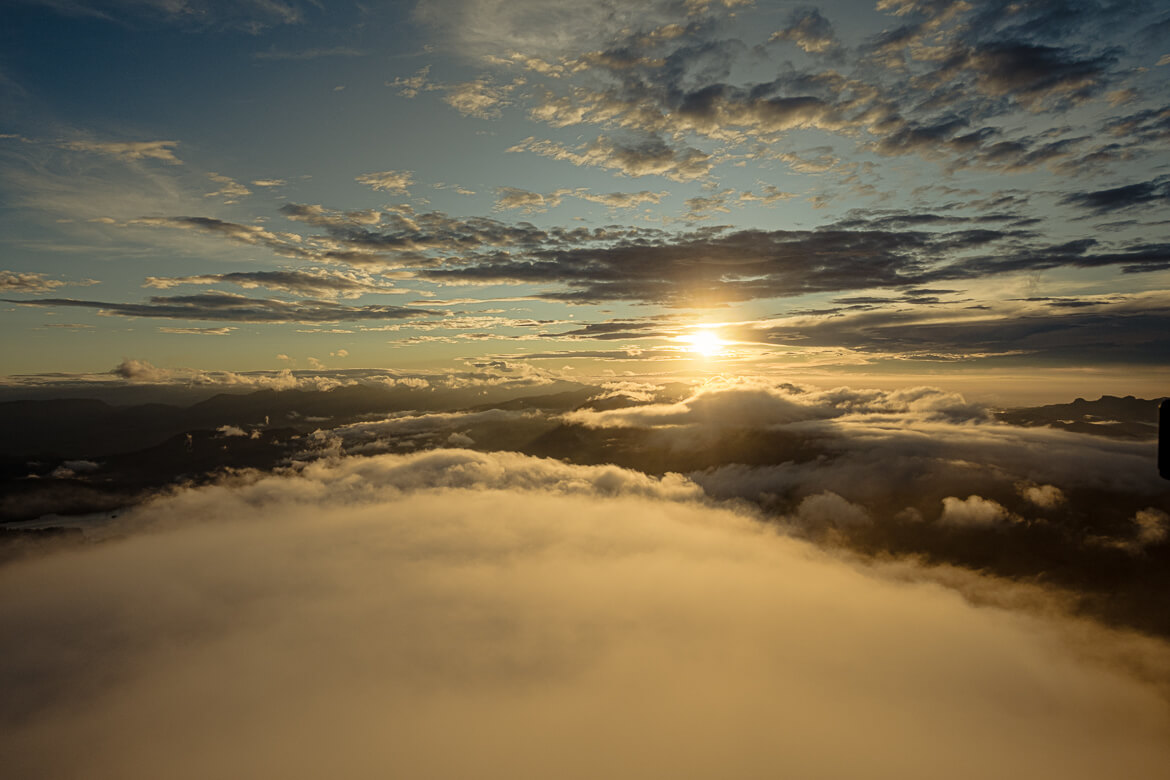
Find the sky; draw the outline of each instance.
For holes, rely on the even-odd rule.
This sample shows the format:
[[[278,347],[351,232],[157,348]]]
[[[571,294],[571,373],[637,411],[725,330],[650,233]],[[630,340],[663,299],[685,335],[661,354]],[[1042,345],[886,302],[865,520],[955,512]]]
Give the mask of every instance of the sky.
[[[0,754],[21,778],[492,777],[1161,778],[1170,763],[1170,484],[1157,473],[1157,406],[1170,380],[1170,5],[1133,0],[402,0],[0,0],[0,560]]]
[[[130,359],[169,371],[449,371],[472,365],[512,365],[563,377],[755,375],[888,386],[925,381],[992,400],[1059,400],[1102,393],[1160,395],[1170,361],[1170,210],[1170,12],[1157,2],[840,0],[818,4],[735,0],[615,2],[464,0],[377,3],[185,0],[16,0],[0,8],[0,262],[1,372],[7,375],[100,375]]]

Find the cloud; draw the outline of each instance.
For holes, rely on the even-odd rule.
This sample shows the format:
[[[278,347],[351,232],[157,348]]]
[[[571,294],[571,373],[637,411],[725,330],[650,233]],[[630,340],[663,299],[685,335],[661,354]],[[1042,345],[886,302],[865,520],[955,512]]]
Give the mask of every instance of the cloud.
[[[768,205],[784,200],[790,199],[797,196],[793,193],[783,192],[773,185],[762,185],[761,191],[758,195],[752,191],[747,191],[740,193],[739,198],[740,202],[758,202]]]
[[[207,320],[262,323],[355,321],[360,320],[390,320],[434,315],[438,313],[423,309],[383,305],[345,306],[334,302],[313,300],[289,301],[274,299],[260,299],[221,292],[209,292],[204,294],[183,296],[154,296],[146,303],[116,303],[62,298],[10,300],[23,305],[58,308],[63,307],[96,309],[102,314],[129,317],[143,317],[188,320]]]
[[[220,185],[220,188],[214,192],[206,193],[204,197],[224,197],[226,203],[233,203],[236,199],[250,195],[251,191],[231,178],[217,173],[208,173],[208,178]]]
[[[738,2],[681,2],[677,0],[652,0],[643,3],[610,6],[562,0],[424,0],[416,6],[415,18],[439,31],[456,51],[465,56],[531,62],[548,69],[589,52],[604,49],[631,31],[649,34],[683,24],[707,14],[715,15]],[[656,36],[665,38],[670,32]]]
[[[512,187],[498,187],[494,190],[496,195],[495,208],[503,210],[520,209],[529,214],[544,212],[551,208],[559,206],[564,196],[572,192],[568,190],[557,190],[548,194],[542,194]]]
[[[509,87],[493,84],[487,79],[483,78],[447,87],[443,100],[461,114],[482,119],[493,119],[501,116],[500,108],[509,104],[506,97]]]
[[[513,281],[569,285],[569,291],[544,293],[548,299],[577,301],[638,300],[675,305],[713,304],[736,300],[791,296],[810,292],[918,284],[931,277],[921,263],[925,249],[938,258],[952,248],[971,248],[1006,237],[995,231],[971,231],[950,235],[913,231],[845,231],[828,227],[814,231],[769,231],[745,230],[722,234],[716,230],[638,240],[578,245],[530,252],[530,259],[491,258],[465,266],[422,271],[420,276],[437,281]]]
[[[386,82],[386,86],[396,87],[399,88],[398,94],[403,97],[412,98],[416,97],[421,90],[432,88],[428,81],[428,77],[430,69],[430,64],[417,71],[414,76],[408,77],[397,77],[392,81]]]
[[[1170,315],[1170,304],[1161,292],[1136,295],[994,302],[974,308],[949,304],[932,296],[918,296],[924,303],[917,309],[909,309],[903,301],[890,301],[842,299],[841,303],[855,303],[855,311],[839,306],[820,312],[781,318],[740,330],[732,327],[727,331],[735,338],[801,346],[845,348],[867,354],[909,359],[972,360],[993,356],[1003,359],[1034,360],[1038,357],[1081,363],[1088,354],[1101,361],[1142,363],[1163,352]]]
[[[827,391],[809,393],[796,386],[746,378],[738,380],[715,380],[701,387],[691,396],[672,404],[651,404],[611,410],[580,409],[563,415],[566,421],[592,428],[697,426],[707,428],[768,427],[804,421],[825,420],[849,414],[911,414],[930,419],[975,420],[987,417],[985,409],[967,402],[959,395],[927,387],[909,388],[890,392],[843,387]]]
[[[927,212],[908,212],[868,215],[864,211],[813,230],[729,230],[725,227],[673,233],[651,228],[607,226],[603,228],[563,227],[539,228],[527,221],[511,224],[487,217],[453,218],[441,212],[417,213],[405,206],[385,210],[333,211],[318,205],[286,204],[279,209],[288,218],[325,231],[323,235],[302,235],[204,217],[142,217],[129,225],[192,230],[250,246],[264,246],[279,255],[305,261],[404,269],[395,273],[432,282],[472,284],[525,283],[551,285],[539,295],[546,299],[581,303],[632,300],[675,306],[709,306],[756,299],[788,297],[810,293],[912,286],[928,287],[960,280],[1051,269],[1119,266],[1127,274],[1165,269],[1167,248],[1161,243],[1110,243],[1102,236],[1046,245],[1014,212],[995,212],[974,216]],[[499,193],[502,205],[533,209],[554,205],[567,196],[590,198],[586,192],[564,189],[545,194],[504,187]],[[726,191],[692,204],[716,208]],[[684,174],[662,170],[669,178]]]
[[[644,190],[636,193],[613,192],[609,193],[592,193],[583,188],[571,189],[561,188],[548,193],[538,193],[511,187],[496,187],[496,209],[521,209],[526,213],[540,213],[559,206],[565,197],[571,197],[586,201],[600,204],[612,209],[624,209],[635,208],[643,204],[660,203],[662,198],[670,193],[664,192],[652,192]]]
[[[141,217],[128,221],[128,225],[138,227],[163,227],[172,229],[196,231],[246,245],[267,247],[279,255],[298,258],[309,258],[313,253],[303,247],[299,236],[286,233],[277,233],[260,226],[241,224],[210,217],[172,216],[170,217]]]
[[[190,335],[200,335],[223,336],[227,335],[238,329],[233,327],[200,328],[198,327],[180,328],[172,327],[161,327],[157,329],[163,333]]]
[[[990,94],[998,96],[1010,95],[1012,99],[1029,108],[1055,100],[1084,101],[1102,89],[1108,68],[1117,62],[1111,55],[1083,56],[1072,50],[1019,42],[1003,42],[980,45],[971,52],[965,65],[975,72],[978,86]]]
[[[804,498],[800,503],[796,512],[797,522],[820,529],[864,525],[871,522],[870,516],[864,508],[849,502],[830,490]]]
[[[794,9],[789,15],[785,27],[771,35],[770,41],[784,40],[790,41],[805,51],[812,53],[823,53],[840,45],[833,32],[832,24],[814,8]]]
[[[396,293],[401,291],[392,284],[381,282],[371,276],[352,271],[347,272],[323,269],[303,269],[301,270],[242,272],[235,272],[178,277],[147,277],[143,286],[150,288],[167,289],[182,285],[234,284],[247,289],[264,288],[312,296],[353,298],[372,293]]]
[[[295,475],[237,480],[177,494],[129,514],[123,539],[25,562],[4,571],[6,586],[25,595],[0,604],[0,679],[5,689],[0,737],[9,770],[23,777],[209,777],[243,771],[259,776],[378,775],[632,777],[702,774],[813,776],[934,777],[940,764],[957,765],[959,778],[1028,772],[1070,778],[1155,777],[1170,758],[1165,700],[1131,671],[1166,662],[1166,646],[1060,617],[1050,601],[1048,616],[973,606],[952,592],[920,580],[923,569],[862,570],[778,535],[742,515],[693,502],[694,488],[679,478],[657,480],[615,468],[576,467],[519,456],[445,452],[322,462]],[[1011,603],[1016,590],[988,579],[975,585]]]
[[[1170,201],[1170,176],[1161,176],[1148,181],[1088,192],[1072,193],[1061,199],[1061,204],[1070,204],[1100,214],[1108,213],[1153,204],[1164,204]]]
[[[381,172],[369,173],[356,177],[356,181],[377,190],[400,194],[405,194],[413,181],[413,173],[408,171],[385,171]]]
[[[601,204],[611,208],[634,208],[640,205],[652,203],[656,204],[660,203],[662,198],[668,195],[668,191],[654,192],[644,190],[634,193],[613,192],[605,194],[597,193],[591,193],[578,190],[574,193],[576,197],[584,200]]]
[[[44,293],[68,284],[64,281],[49,278],[45,274],[36,272],[19,272],[0,270],[0,291],[11,293]]]
[[[972,495],[965,499],[959,499],[955,497],[947,497],[943,499],[943,510],[938,522],[943,524],[962,526],[993,526],[1008,520],[1009,514],[1005,508],[996,502],[976,495]]]
[[[175,155],[173,148],[178,145],[178,141],[151,141],[129,142],[75,140],[61,143],[61,147],[68,150],[88,152],[113,157],[126,162],[134,162],[147,159],[157,160],[177,165],[182,163]]]
[[[1024,483],[1019,486],[1020,494],[1031,503],[1042,508],[1051,509],[1059,506],[1067,500],[1064,494],[1058,487],[1051,485],[1031,485]]]
[[[356,381],[346,377],[294,374],[291,370],[239,372],[178,368],[159,367],[146,360],[127,358],[101,376],[84,375],[72,377],[77,383],[92,387],[94,382],[103,380],[111,376],[135,385],[171,385],[266,389],[275,390],[307,389],[326,390]],[[41,383],[60,382],[64,378],[59,375]],[[380,379],[386,378],[384,372]]]
[[[1160,543],[1170,537],[1170,513],[1151,507],[1137,512],[1134,518],[1134,524],[1137,528],[1137,543],[1142,546]]]
[[[530,137],[507,150],[511,152],[531,151],[542,156],[568,161],[579,166],[595,166],[616,171],[620,174],[633,177],[659,175],[673,181],[682,182],[705,177],[714,166],[711,156],[697,149],[686,147],[677,149],[667,145],[661,138],[652,135],[632,140],[616,140],[607,136],[599,136],[596,140],[573,149],[554,142]]]

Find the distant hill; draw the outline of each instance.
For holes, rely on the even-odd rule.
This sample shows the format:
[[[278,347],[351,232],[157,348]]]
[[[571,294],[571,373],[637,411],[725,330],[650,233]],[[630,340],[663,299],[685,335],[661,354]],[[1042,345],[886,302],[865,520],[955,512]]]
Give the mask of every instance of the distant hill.
[[[1003,422],[1028,427],[1045,426],[1075,432],[1119,438],[1143,439],[1156,438],[1158,434],[1158,407],[1163,399],[1139,399],[1132,396],[1118,397],[1106,395],[1095,401],[1078,398],[1070,403],[1017,409],[1001,412],[996,416]]]
[[[242,394],[219,394],[185,407],[154,403],[120,407],[96,399],[23,400],[0,402],[0,429],[6,432],[0,443],[0,456],[39,458],[92,458],[139,451],[159,444],[176,435],[202,430],[213,430],[224,425],[267,428],[289,426],[310,430],[316,427],[330,427],[368,415],[404,411],[443,411],[505,404],[519,409],[530,395],[555,398],[557,393],[582,400],[597,389],[571,383],[562,382],[520,390],[475,386],[459,388],[421,388],[350,385],[327,390],[263,390]]]

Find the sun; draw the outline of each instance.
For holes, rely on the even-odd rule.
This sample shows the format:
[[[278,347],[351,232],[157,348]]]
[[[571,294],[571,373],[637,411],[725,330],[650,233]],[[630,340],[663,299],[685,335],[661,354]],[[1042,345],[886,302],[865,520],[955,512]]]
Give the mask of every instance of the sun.
[[[697,330],[692,333],[679,337],[679,340],[687,344],[690,351],[704,357],[713,357],[723,354],[727,343],[721,339],[714,330]]]

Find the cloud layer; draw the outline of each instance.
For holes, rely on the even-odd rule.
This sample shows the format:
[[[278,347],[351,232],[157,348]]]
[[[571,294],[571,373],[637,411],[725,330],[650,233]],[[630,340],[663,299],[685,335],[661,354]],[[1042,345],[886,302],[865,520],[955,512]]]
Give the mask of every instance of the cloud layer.
[[[133,513],[128,536],[83,550],[24,562],[0,571],[5,591],[23,596],[0,604],[3,645],[3,744],[9,770],[24,777],[350,776],[626,777],[809,776],[929,777],[981,778],[998,774],[1096,778],[1108,773],[1156,778],[1170,759],[1170,716],[1155,689],[1077,649],[1090,642],[1098,655],[1153,670],[1167,660],[1164,646],[1066,621],[972,606],[937,586],[901,583],[824,556],[745,517],[692,501],[697,489],[677,477],[658,481],[617,469],[586,469],[520,456],[443,452],[321,462],[294,476],[273,476],[183,492]]]

